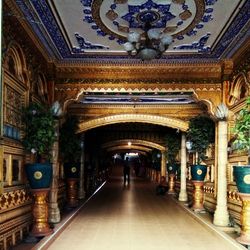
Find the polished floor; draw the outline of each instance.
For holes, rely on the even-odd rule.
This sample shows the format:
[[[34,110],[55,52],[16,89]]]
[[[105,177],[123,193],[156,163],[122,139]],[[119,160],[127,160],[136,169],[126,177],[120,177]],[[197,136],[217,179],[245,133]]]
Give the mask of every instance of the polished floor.
[[[204,224],[198,222],[168,195],[164,196],[157,196],[155,193],[155,185],[142,179],[132,178],[131,184],[124,186],[122,181],[122,177],[116,172],[116,176],[113,176],[110,180],[81,210],[73,220],[54,242],[50,245],[48,249],[53,250],[62,250],[66,249],[75,250],[107,250],[105,249],[114,250],[173,250],[178,249],[189,250],[202,249],[216,250],[227,249],[225,250],[238,249],[212,230],[208,229]]]

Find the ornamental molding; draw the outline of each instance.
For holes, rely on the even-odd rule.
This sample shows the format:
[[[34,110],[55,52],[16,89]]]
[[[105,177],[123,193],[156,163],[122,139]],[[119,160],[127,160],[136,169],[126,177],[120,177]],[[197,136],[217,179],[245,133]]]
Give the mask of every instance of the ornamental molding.
[[[77,132],[78,133],[84,132],[88,130],[106,125],[114,124],[119,123],[136,122],[154,124],[163,126],[170,127],[181,130],[182,131],[187,131],[188,129],[188,122],[180,120],[175,118],[171,118],[163,116],[154,115],[140,114],[119,114],[115,115],[110,115],[98,118],[95,118],[91,120],[81,122],[79,125],[79,128]]]
[[[193,111],[193,110],[198,108],[197,104],[186,104],[182,106],[181,106],[177,104],[136,104],[136,108],[145,109],[153,108],[153,109],[157,108],[166,110],[167,109],[174,110],[172,109],[179,110],[183,110],[187,111],[188,110]],[[73,108],[74,110],[77,109],[102,109],[106,106],[110,109],[116,109],[116,108],[120,109],[125,108],[125,109],[129,108],[133,108],[135,104],[104,104],[87,104],[86,106],[82,106],[82,104],[78,103],[76,104],[72,104],[70,107],[71,111]]]
[[[138,92],[158,92],[160,93],[178,91],[182,92],[205,91],[214,91],[218,92],[222,91],[221,83],[205,84],[204,83],[198,84],[180,84],[176,83],[172,84],[165,83],[153,82],[149,85],[143,82],[140,83],[141,86],[138,86],[139,83],[135,83],[135,81],[127,86],[124,85],[129,83],[122,81],[114,86],[110,83],[106,82],[105,86],[99,83],[89,82],[89,84],[81,84],[77,83],[73,84],[55,84],[55,91],[59,93],[60,92],[72,92],[70,91],[76,92],[80,95],[86,93],[94,92],[97,93],[104,93],[106,92],[111,93]]]
[[[112,81],[123,80],[129,79],[133,81],[136,79],[144,80],[142,79],[161,79],[161,81],[164,79],[185,79],[185,81],[192,79],[207,79],[208,83],[210,79],[220,81],[222,74],[222,66],[220,63],[214,64],[208,64],[155,64],[133,65],[112,65],[98,64],[94,65],[82,64],[81,66],[77,67],[70,65],[66,67],[56,67],[56,73],[57,83],[64,83],[68,81],[73,83],[78,82],[85,82],[89,80],[99,81],[112,80]]]

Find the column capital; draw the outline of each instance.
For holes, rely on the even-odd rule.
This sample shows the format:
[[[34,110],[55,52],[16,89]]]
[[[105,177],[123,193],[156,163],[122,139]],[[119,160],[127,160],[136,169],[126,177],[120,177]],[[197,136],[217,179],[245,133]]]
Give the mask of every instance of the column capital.
[[[227,121],[229,112],[228,107],[223,103],[222,103],[218,105],[215,112],[215,118],[219,121]]]

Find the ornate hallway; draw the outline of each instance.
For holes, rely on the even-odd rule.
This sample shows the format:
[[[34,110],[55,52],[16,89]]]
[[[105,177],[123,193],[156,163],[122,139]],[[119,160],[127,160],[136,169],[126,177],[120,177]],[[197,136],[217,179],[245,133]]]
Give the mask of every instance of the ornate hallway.
[[[191,216],[169,195],[163,196],[159,196],[155,195],[155,185],[145,180],[133,177],[130,186],[123,186],[121,175],[116,170],[116,175],[113,175],[100,191],[85,205],[71,223],[49,247],[50,250],[76,249],[97,250],[103,250],[107,249],[111,250],[153,250],[155,249],[160,250],[167,249],[171,250],[178,249],[192,250],[199,249],[228,249],[245,249],[233,241],[233,245],[213,231],[200,223]]]

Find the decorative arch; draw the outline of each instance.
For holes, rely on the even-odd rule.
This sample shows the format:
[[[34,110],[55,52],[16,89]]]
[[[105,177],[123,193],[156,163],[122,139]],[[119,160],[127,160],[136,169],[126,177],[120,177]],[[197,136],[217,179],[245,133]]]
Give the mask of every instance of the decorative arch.
[[[40,99],[45,103],[49,103],[48,83],[46,78],[44,74],[43,73],[39,71],[38,73],[37,71],[37,78],[33,83],[33,91],[35,94],[35,95],[39,96]]]
[[[77,132],[78,133],[84,132],[91,129],[103,126],[108,125],[119,123],[137,122],[142,123],[146,123],[170,127],[181,130],[182,131],[187,131],[188,127],[188,122],[180,120],[180,119],[165,117],[165,116],[152,115],[144,114],[116,114],[118,115],[113,115],[96,118],[86,121],[81,122],[79,126],[79,128]]]
[[[117,151],[126,150],[126,151],[131,150],[133,151],[134,150],[146,152],[151,152],[149,151],[153,150],[147,147],[136,145],[130,145],[132,146],[124,145],[119,145],[121,146],[116,146],[108,148],[107,151],[109,152],[113,151]]]
[[[248,80],[246,75],[242,72],[235,76],[231,84],[230,84],[228,96],[228,105],[232,106],[233,105],[237,103],[240,100],[250,95],[250,83]]]
[[[160,145],[160,144],[145,140],[133,139],[123,139],[121,140],[116,140],[109,142],[106,143],[102,145],[102,148],[106,148],[113,147],[119,145],[127,145],[128,142],[131,142],[131,146],[136,145],[144,146],[144,147],[157,149],[161,151],[165,151],[166,150],[164,146]]]
[[[7,50],[5,59],[4,64],[5,68],[14,76],[18,78],[22,82],[27,84],[28,77],[27,76],[27,70],[26,59],[23,51],[19,44],[18,45],[15,41],[11,42]]]

